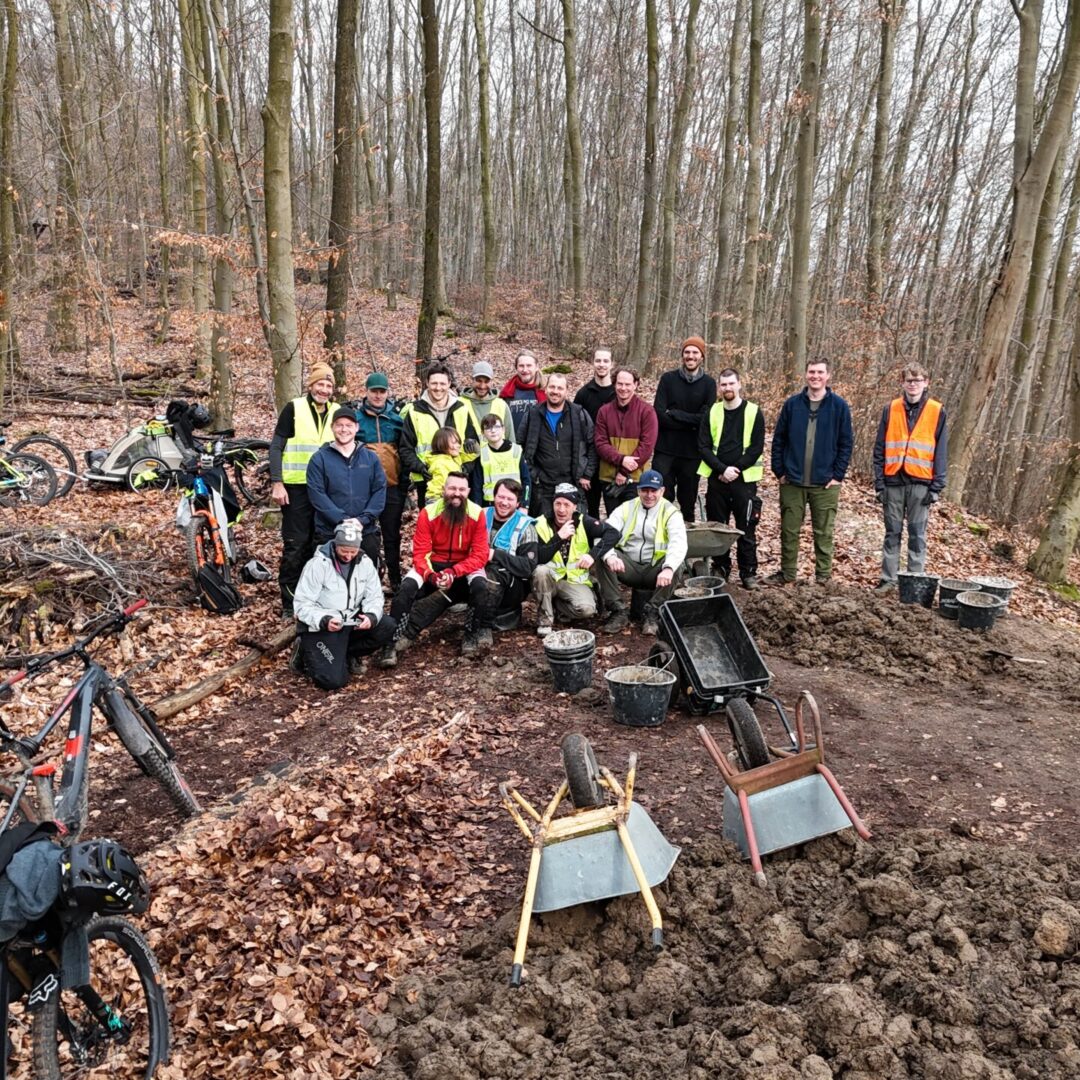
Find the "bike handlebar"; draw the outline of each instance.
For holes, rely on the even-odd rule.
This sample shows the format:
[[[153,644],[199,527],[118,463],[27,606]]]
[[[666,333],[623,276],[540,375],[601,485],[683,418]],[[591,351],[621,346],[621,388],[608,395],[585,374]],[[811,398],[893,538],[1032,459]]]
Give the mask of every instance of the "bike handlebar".
[[[18,671],[0,684],[0,700],[6,700],[11,694],[12,687],[19,682],[35,675],[51,664],[81,653],[95,639],[105,633],[119,630],[139,611],[149,603],[145,598],[140,598],[124,609],[108,618],[90,634],[74,643],[66,649],[50,654],[43,654],[28,661],[26,668]]]

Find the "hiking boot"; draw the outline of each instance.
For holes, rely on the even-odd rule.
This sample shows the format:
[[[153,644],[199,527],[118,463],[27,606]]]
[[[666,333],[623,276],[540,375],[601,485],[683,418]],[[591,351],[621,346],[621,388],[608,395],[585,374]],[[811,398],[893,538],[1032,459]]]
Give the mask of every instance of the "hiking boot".
[[[479,651],[479,647],[478,632],[470,629],[466,631],[462,644],[461,653],[463,657],[470,658],[476,655]]]
[[[492,630],[489,628],[483,628],[478,631],[477,639],[479,651],[484,652],[490,651],[494,646],[494,639]]]
[[[655,637],[659,631],[658,621],[655,613],[650,612],[646,612],[642,622],[641,632],[644,636]]]
[[[377,666],[381,669],[388,669],[396,667],[398,663],[397,655],[394,643],[391,642],[382,648],[376,660]]]
[[[359,656],[349,660],[349,675],[362,677],[368,673],[368,658],[365,656]]]
[[[895,590],[897,587],[896,583],[882,579],[878,583],[872,590],[875,595],[885,595]]]
[[[602,629],[604,633],[609,634],[619,633],[628,626],[630,621],[629,615],[624,608],[614,609],[611,616],[604,625]]]
[[[294,620],[295,616],[293,607],[290,605],[283,605],[281,612],[281,619],[286,622]]]
[[[553,624],[549,621],[542,621],[538,623],[536,631],[537,635],[543,638],[549,635],[553,630]]]
[[[397,655],[401,655],[409,650],[415,642],[415,638],[410,637],[406,632],[396,639],[393,645]]]
[[[298,636],[293,642],[287,662],[290,670],[297,674],[304,674],[304,669],[301,642]]]
[[[742,579],[742,588],[745,590],[752,591],[760,588],[760,583],[758,577],[755,575],[750,575]]]
[[[782,571],[778,571],[763,578],[763,584],[772,587],[780,587],[789,586],[795,583],[793,579],[790,580],[785,578]]]

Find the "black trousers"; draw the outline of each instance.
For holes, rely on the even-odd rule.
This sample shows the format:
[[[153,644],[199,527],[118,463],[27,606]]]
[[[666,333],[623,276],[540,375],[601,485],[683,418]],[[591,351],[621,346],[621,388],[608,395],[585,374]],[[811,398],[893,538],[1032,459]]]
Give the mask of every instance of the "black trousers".
[[[594,472],[591,478],[591,485],[586,495],[587,515],[599,519],[602,490],[603,485],[600,483],[598,472]]]
[[[706,520],[727,524],[733,518],[733,525],[744,533],[736,543],[737,562],[740,578],[744,580],[757,574],[756,523],[752,521],[753,509],[752,499],[756,496],[756,483],[746,483],[739,478],[727,484],[713,475],[708,481],[706,496]],[[725,577],[730,576],[731,566],[730,551],[714,560],[715,568]]]
[[[455,603],[467,603],[476,611],[477,625],[481,627],[490,627],[494,616],[491,591],[485,578],[478,576],[471,579],[458,577],[447,590],[442,590],[431,584],[417,585],[414,579],[404,578],[391,606],[391,617],[398,621],[407,619],[405,633],[411,638],[415,638],[423,630],[431,625]]]
[[[383,548],[387,572],[387,579],[392,589],[397,589],[400,585],[402,577],[401,568],[401,525],[407,494],[407,485],[387,486],[385,508],[379,519],[382,535]]]
[[[305,565],[314,552],[316,544],[313,507],[308,496],[306,485],[292,484],[286,486],[289,502],[281,508],[282,555],[278,575],[283,607],[291,608],[295,589]]]
[[[346,627],[336,631],[300,631],[301,653],[304,671],[316,685],[325,690],[336,690],[345,686],[349,677],[349,662],[361,656],[370,655],[393,640],[395,625],[393,618],[383,615],[371,630],[361,630],[354,627]]]
[[[636,481],[628,480],[624,485],[617,485],[613,480],[603,484],[603,498],[606,515],[610,515],[622,503],[634,498],[637,494]]]
[[[700,479],[696,471],[701,459],[681,457],[668,454],[655,453],[651,467],[664,476],[665,496],[669,501],[678,505],[685,521],[689,524],[695,520],[696,505]]]

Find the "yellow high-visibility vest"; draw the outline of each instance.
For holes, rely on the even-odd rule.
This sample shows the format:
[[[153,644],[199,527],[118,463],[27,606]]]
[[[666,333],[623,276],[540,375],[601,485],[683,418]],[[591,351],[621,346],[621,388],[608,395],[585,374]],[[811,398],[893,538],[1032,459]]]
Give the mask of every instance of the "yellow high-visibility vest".
[[[336,403],[328,403],[325,413],[318,421],[313,415],[307,396],[292,400],[294,419],[294,434],[286,443],[282,455],[282,481],[288,485],[306,484],[306,469],[311,458],[320,447],[333,439],[332,421],[340,406]]]
[[[710,432],[714,453],[719,443],[723,427],[724,409],[722,402],[717,402],[710,408]],[[743,426],[743,451],[747,450],[752,440],[753,429],[759,410],[755,403],[746,402]],[[742,471],[740,478],[747,483],[761,481],[763,474],[763,454],[753,465]],[[698,475],[708,478],[712,475],[713,470],[703,461],[698,468]]]

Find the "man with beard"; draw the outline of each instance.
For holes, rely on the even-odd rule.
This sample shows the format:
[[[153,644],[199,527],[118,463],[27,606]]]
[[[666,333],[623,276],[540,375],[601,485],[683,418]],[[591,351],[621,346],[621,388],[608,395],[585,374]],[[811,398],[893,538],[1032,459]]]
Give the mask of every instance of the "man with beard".
[[[435,435],[441,428],[450,427],[457,431],[464,451],[463,459],[467,462],[474,461],[479,450],[478,433],[473,423],[471,407],[451,391],[451,372],[444,364],[434,363],[428,368],[425,379],[425,389],[421,397],[405,406],[402,412],[403,425],[399,448],[400,459],[416,488],[419,507],[425,506],[427,482],[432,478],[426,462],[432,451],[431,445]]]
[[[660,376],[654,403],[659,429],[653,468],[663,475],[666,498],[678,504],[685,522],[694,522],[699,482],[699,466],[701,462],[698,445],[698,435],[701,419],[717,401],[717,383],[704,371],[705,341],[699,337],[689,337],[684,341],[681,352],[682,366]]]
[[[560,484],[555,489],[551,515],[540,518],[535,525],[540,544],[537,555],[538,564],[533,574],[533,589],[538,605],[537,635],[545,637],[552,631],[556,605],[561,616],[569,620],[593,617],[597,612],[597,604],[590,573],[591,567],[611,550],[620,537],[618,531],[609,525],[578,511],[580,492],[572,484]]]
[[[519,623],[521,605],[529,591],[532,576],[537,564],[539,543],[534,521],[519,507],[523,492],[522,485],[514,479],[500,479],[495,486],[493,505],[484,511],[488,535],[489,551],[486,572],[489,594],[486,612],[502,621],[505,616],[512,625]],[[488,648],[492,643],[492,625],[479,625],[478,648]]]
[[[592,364],[594,377],[575,394],[574,403],[584,408],[594,425],[600,408],[614,399],[615,393],[612,377],[612,354],[610,349],[601,347],[594,351]],[[594,517],[599,517],[602,488],[598,473],[599,461],[598,457],[597,466],[589,478],[590,482],[586,495],[588,513]]]
[[[335,389],[333,372],[329,365],[320,362],[313,365],[308,376],[306,395],[286,403],[278,417],[269,449],[269,467],[272,484],[271,499],[281,510],[282,553],[279,574],[283,618],[293,618],[293,594],[304,566],[315,549],[314,511],[307,492],[307,465],[316,451],[333,437],[331,424],[339,405],[330,401]]]
[[[530,474],[532,487],[530,513],[542,516],[550,516],[554,491],[558,484],[571,484],[587,491],[591,485],[591,477],[596,465],[596,453],[591,419],[582,407],[567,401],[567,380],[565,374],[551,373],[546,389],[546,401],[529,409],[521,428],[521,443]]]
[[[719,377],[720,399],[700,421],[698,442],[701,459],[699,474],[707,478],[706,503],[706,520],[725,524],[733,517],[735,526],[743,532],[736,545],[739,572],[743,587],[749,590],[758,588],[757,565],[756,524],[760,513],[760,501],[756,496],[757,486],[763,475],[763,454],[765,438],[764,418],[758,406],[742,399],[738,373],[731,367],[723,369]],[[731,570],[730,551],[715,560],[714,569],[727,580]]]
[[[636,483],[643,471],[649,468],[658,435],[657,416],[652,406],[637,394],[640,377],[636,371],[622,367],[614,375],[615,399],[599,409],[595,430],[595,443],[600,458],[599,473],[601,483],[605,485],[604,500],[607,512],[611,513],[618,504],[636,496]]]
[[[473,610],[462,653],[470,656],[479,650],[479,627],[491,627],[490,597],[485,570],[489,554],[487,529],[482,509],[468,500],[469,482],[464,473],[454,472],[447,477],[442,498],[425,507],[418,517],[413,546],[413,567],[405,577],[391,607],[391,614],[399,629],[399,638],[381,652],[378,663],[380,667],[394,667],[398,656],[409,648],[424,629],[432,624],[455,603],[468,603]]]
[[[515,375],[503,386],[499,396],[507,402],[513,420],[516,442],[521,443],[521,433],[525,415],[534,404],[543,404],[547,398],[539,377],[539,364],[531,352],[523,350],[518,355],[515,361]]]

